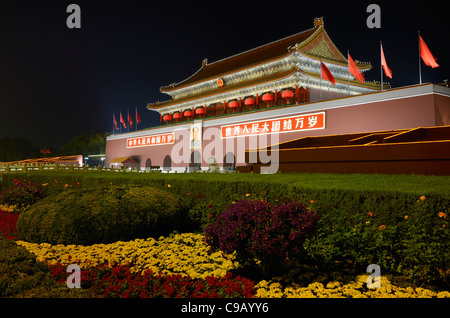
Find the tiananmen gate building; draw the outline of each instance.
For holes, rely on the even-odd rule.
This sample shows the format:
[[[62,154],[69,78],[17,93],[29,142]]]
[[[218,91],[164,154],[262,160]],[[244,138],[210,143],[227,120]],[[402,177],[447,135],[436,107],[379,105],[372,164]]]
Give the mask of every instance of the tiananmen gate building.
[[[208,170],[211,163],[216,162],[221,170],[267,172],[287,171],[310,172],[450,174],[450,88],[432,84],[416,85],[393,89],[386,83],[359,81],[349,70],[348,58],[339,51],[325,31],[323,19],[316,18],[313,28],[209,64],[206,58],[197,72],[181,82],[162,87],[160,91],[172,97],[167,101],[148,104],[147,109],[160,113],[160,126],[132,132],[111,135],[107,138],[105,162],[112,166],[120,165],[141,169],[156,169],[165,172],[178,172]],[[335,85],[321,76],[321,62],[335,78]],[[356,61],[356,67],[362,73],[372,68],[371,64]]]

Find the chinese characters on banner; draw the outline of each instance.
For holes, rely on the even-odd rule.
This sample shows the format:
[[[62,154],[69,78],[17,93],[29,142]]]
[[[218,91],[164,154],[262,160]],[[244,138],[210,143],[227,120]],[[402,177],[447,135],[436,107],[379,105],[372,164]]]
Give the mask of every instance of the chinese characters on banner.
[[[127,141],[127,148],[144,147],[149,146],[160,145],[173,144],[175,141],[175,133],[171,133],[163,134],[148,136],[133,138],[128,138]]]
[[[302,131],[320,129],[325,129],[325,112],[321,112],[317,113],[305,114],[282,118],[264,120],[260,121],[243,123],[221,126],[221,138],[231,138],[236,137],[258,135],[278,133],[284,133],[298,131]]]

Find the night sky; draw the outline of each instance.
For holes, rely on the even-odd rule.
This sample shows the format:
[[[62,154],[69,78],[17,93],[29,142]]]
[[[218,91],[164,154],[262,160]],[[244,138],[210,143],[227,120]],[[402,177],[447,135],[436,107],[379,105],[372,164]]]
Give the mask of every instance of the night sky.
[[[126,114],[128,108],[133,115],[137,107],[142,120],[139,129],[159,124],[159,115],[146,109],[147,103],[166,100],[170,97],[159,92],[160,87],[184,80],[199,69],[204,58],[210,63],[302,31],[312,28],[316,17],[323,17],[326,31],[338,49],[346,56],[347,48],[354,59],[372,63],[372,70],[365,73],[366,81],[380,80],[380,60],[379,43],[382,39],[387,62],[393,73],[392,88],[419,83],[417,31],[419,31],[441,67],[433,70],[422,63],[422,81],[437,83],[449,78],[449,36],[448,11],[444,1],[413,2],[397,1],[384,2],[380,1],[304,1],[117,1],[6,1],[0,2],[0,137],[25,137],[38,146],[58,148],[77,135],[112,131],[112,115]],[[381,29],[368,29],[366,8],[372,2],[381,5]],[[68,29],[66,6],[76,2],[81,8],[81,29]]]

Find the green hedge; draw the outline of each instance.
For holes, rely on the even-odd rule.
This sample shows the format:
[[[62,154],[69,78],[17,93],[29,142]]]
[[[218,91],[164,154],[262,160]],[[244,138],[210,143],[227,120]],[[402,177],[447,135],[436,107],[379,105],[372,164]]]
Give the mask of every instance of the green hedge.
[[[352,266],[362,271],[370,264],[378,264],[384,272],[404,275],[417,285],[425,282],[440,286],[448,285],[450,278],[450,252],[447,245],[450,240],[450,233],[448,228],[449,198],[434,196],[422,196],[382,193],[375,194],[361,193],[353,193],[349,199],[349,193],[338,205],[322,204],[323,196],[316,201],[312,205],[319,214],[321,218],[318,232],[314,240],[310,241],[307,247],[314,263],[331,267],[335,266],[342,266],[342,262],[351,261]]]
[[[92,187],[82,187],[66,190],[48,197],[34,204],[20,214],[17,224],[19,238],[23,240],[40,243],[45,242],[53,244],[77,244],[88,245],[98,243],[108,243],[123,240],[162,235],[180,229],[182,225],[183,205],[181,201],[176,195],[151,187],[145,186],[123,185],[117,186],[109,185]]]
[[[81,289],[70,289],[64,284],[59,283],[53,278],[47,265],[41,262],[37,262],[35,256],[29,252],[23,247],[19,246],[13,241],[8,241],[0,237],[0,298],[7,298],[12,297],[17,298],[28,297],[33,298],[37,297],[50,298],[56,297],[63,298],[86,297],[86,291]]]

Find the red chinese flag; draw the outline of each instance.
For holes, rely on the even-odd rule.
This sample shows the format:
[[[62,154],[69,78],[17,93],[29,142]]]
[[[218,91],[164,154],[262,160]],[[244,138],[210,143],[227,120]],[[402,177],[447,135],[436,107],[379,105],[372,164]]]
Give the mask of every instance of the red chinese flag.
[[[133,122],[131,118],[129,112],[128,115],[128,121],[130,125],[131,128],[133,124]]]
[[[348,64],[349,72],[353,75],[354,75],[357,80],[361,82],[364,82],[364,76],[359,70],[355,62],[350,55],[349,53],[348,56]]]
[[[118,124],[116,120],[114,113],[113,116],[113,122],[116,130],[119,130]]]
[[[136,109],[136,119],[137,123],[140,123],[141,121],[140,116],[137,110],[137,107]]]
[[[124,128],[127,128],[125,121],[120,111],[120,122],[123,124]]]
[[[437,68],[439,66],[437,62],[436,63],[436,59],[433,55],[424,41],[420,35],[419,34],[420,50],[420,55],[422,59],[426,65],[433,68]]]
[[[392,80],[392,72],[388,66],[386,61],[382,45],[380,43],[381,47],[381,50],[382,66],[385,73],[387,77],[391,78]]]
[[[329,70],[323,62],[321,60],[321,78],[330,81],[334,86],[336,82],[335,79]]]

